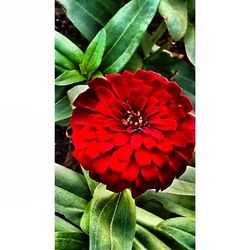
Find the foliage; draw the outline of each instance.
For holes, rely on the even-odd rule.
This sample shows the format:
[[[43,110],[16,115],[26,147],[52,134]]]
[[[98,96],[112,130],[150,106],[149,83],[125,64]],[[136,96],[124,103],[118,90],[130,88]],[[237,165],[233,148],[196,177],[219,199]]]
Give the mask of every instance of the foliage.
[[[188,171],[183,175],[181,180],[177,180],[164,192],[160,193],[150,190],[134,201],[131,197],[130,191],[128,190],[118,194],[106,190],[104,184],[98,184],[93,193],[93,184],[87,181],[88,175],[86,171],[82,169],[83,173],[79,173],[56,164],[55,169],[56,186],[55,191],[56,214],[55,225],[56,234],[55,241],[56,249],[118,249],[154,249],[186,249],[190,250],[195,248],[195,224],[194,213],[195,209],[194,205],[195,199],[194,193],[189,191],[179,192],[183,189],[183,184],[193,186],[195,179],[195,169],[192,167],[188,167]],[[150,202],[156,205],[160,204],[166,216],[160,215],[157,210],[153,211],[146,205]]]

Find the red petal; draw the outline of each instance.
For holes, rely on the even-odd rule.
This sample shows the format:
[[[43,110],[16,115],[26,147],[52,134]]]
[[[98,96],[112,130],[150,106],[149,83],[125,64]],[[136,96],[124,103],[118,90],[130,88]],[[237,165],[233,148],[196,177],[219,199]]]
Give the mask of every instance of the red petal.
[[[138,165],[143,167],[148,166],[151,164],[151,154],[148,150],[141,148],[136,151],[135,152],[135,158]]]
[[[91,141],[86,149],[86,155],[91,159],[93,159],[100,155],[100,154],[97,149],[97,143],[96,141],[92,141],[92,143]]]
[[[170,118],[166,118],[164,119],[160,118],[159,120],[159,118],[157,119],[153,118],[149,120],[149,123],[155,128],[161,130],[167,131],[171,130],[175,130],[177,129],[177,125],[178,125],[176,121]]]
[[[88,126],[86,126],[82,128],[79,132],[81,134],[81,138],[89,140],[94,139],[98,138],[97,137],[96,130],[95,130],[92,128]]]
[[[109,153],[107,154],[105,154],[100,156],[95,159],[94,160],[92,164],[92,170],[94,170],[97,174],[102,175],[106,172],[109,166],[110,162],[111,154]]]
[[[113,142],[108,141],[104,141],[102,142],[98,142],[97,144],[97,148],[98,152],[103,153],[105,153],[113,149],[115,146],[113,143]]]
[[[142,137],[143,145],[149,150],[150,150],[156,146],[156,141],[152,137],[147,135],[143,135]]]
[[[95,92],[91,89],[87,89],[87,90],[79,95],[76,99],[73,104],[75,107],[79,107],[86,108],[91,110],[95,110],[96,105],[99,101],[95,94]]]
[[[193,115],[189,114],[186,117],[179,121],[178,128],[180,130],[194,130],[195,126],[195,117]]]
[[[129,163],[129,161],[121,161],[117,158],[117,154],[118,153],[114,152],[111,158],[110,165],[110,169],[115,172],[118,173],[122,173],[126,168]]]
[[[126,79],[122,75],[118,74],[107,74],[106,77],[110,83],[112,87],[112,88],[116,94],[120,99],[120,100],[125,101],[128,97],[128,91]]]
[[[127,181],[132,182],[136,179],[139,173],[139,166],[133,161],[129,163],[129,164],[123,173],[121,177],[122,179]]]
[[[173,105],[168,108],[169,114],[168,116],[172,119],[178,120],[184,118],[185,116],[185,114],[182,107],[174,105]]]
[[[161,189],[163,190],[168,187],[170,186],[173,181],[175,177],[175,171],[169,167],[164,168],[160,169],[159,170],[159,178],[162,185]]]
[[[116,152],[117,156],[118,159],[122,161],[126,161],[130,160],[130,158],[133,152],[133,150],[131,146],[127,144],[127,145],[122,146],[118,148]]]
[[[175,82],[171,81],[173,82],[168,82],[168,84],[166,86],[167,91],[175,97],[179,96],[182,92],[182,88]]]
[[[184,111],[185,112],[187,113],[193,110],[194,108],[192,103],[190,99],[188,98],[190,97],[184,96],[180,96],[176,101],[176,103],[182,106]]]
[[[150,135],[159,141],[162,141],[164,138],[163,134],[159,131],[150,127],[144,127],[142,130],[145,134]]]
[[[176,149],[176,151],[187,163],[187,164],[192,160],[194,153],[194,145],[192,144],[187,144],[187,147],[185,149],[181,149],[181,148]]]
[[[185,165],[182,159],[177,153],[173,152],[169,155],[169,165],[173,170],[177,171]]]
[[[158,169],[154,164],[146,168],[142,168],[140,169],[141,173],[142,176],[145,181],[148,181],[157,180],[159,175],[158,170]]]
[[[130,141],[131,145],[133,149],[139,149],[141,147],[142,141],[142,137],[139,133],[136,133],[132,134]]]
[[[160,167],[164,167],[169,161],[169,158],[167,154],[165,154],[162,152],[158,150],[153,150],[151,153],[153,162]]]
[[[97,77],[99,78],[94,78],[94,79],[88,82],[88,84],[91,89],[95,89],[101,86],[107,87],[107,88],[111,89],[110,83],[104,78],[101,78]]]
[[[173,133],[169,133],[167,137],[171,144],[175,146],[184,148],[185,147],[187,143],[187,139],[179,132],[171,132]]]
[[[96,133],[97,135],[98,140],[101,141],[106,141],[110,140],[114,137],[114,133],[112,133],[108,130],[103,128],[102,129],[98,129]]]
[[[107,185],[113,185],[119,181],[120,179],[120,175],[109,170],[101,176],[101,182]]]
[[[119,182],[113,185],[107,185],[107,189],[114,192],[118,193],[123,191],[127,188],[130,187],[131,183],[130,182],[120,181]]]
[[[128,142],[130,137],[129,136],[127,133],[117,133],[114,135],[113,142],[116,146],[121,146],[127,143]]]
[[[157,144],[156,147],[165,153],[168,153],[172,151],[173,149],[173,147],[171,143],[165,139],[165,140]]]

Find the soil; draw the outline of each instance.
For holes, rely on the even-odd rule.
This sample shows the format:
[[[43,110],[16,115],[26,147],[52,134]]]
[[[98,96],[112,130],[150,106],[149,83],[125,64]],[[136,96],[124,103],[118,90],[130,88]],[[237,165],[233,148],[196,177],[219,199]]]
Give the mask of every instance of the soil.
[[[55,162],[69,168],[75,169],[79,168],[79,164],[74,160],[71,154],[72,148],[72,144],[70,143],[70,139],[66,135],[67,127],[55,126]],[[55,1],[55,30],[61,33],[72,40],[74,42],[80,47],[85,47],[89,43],[81,34],[67,17],[64,9],[59,3]],[[186,55],[183,40],[182,40],[172,43],[169,49],[172,52],[183,55],[185,61],[186,57],[187,59]],[[163,18],[157,13],[153,19],[147,30],[151,34],[153,34],[161,22],[162,22]],[[169,39],[169,33],[166,31],[159,40],[157,44],[160,46],[167,42]],[[122,5],[126,4],[129,0],[122,0]]]

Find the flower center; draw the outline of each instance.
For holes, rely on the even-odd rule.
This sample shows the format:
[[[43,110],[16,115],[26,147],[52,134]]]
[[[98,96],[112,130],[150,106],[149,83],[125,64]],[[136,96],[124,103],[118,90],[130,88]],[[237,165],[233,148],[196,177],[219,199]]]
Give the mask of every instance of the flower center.
[[[131,126],[134,130],[135,129],[139,128],[143,126],[145,121],[143,119],[142,115],[140,111],[135,112],[131,110],[127,110],[125,114],[125,119],[123,119],[121,120],[123,124],[129,127]]]

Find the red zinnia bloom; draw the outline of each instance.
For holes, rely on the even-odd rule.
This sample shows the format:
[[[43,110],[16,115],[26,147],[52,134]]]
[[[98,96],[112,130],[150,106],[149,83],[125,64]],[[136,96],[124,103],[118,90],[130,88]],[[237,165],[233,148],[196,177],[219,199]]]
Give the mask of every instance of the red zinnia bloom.
[[[106,184],[108,189],[115,192],[120,192],[127,188],[131,188],[132,196],[136,197],[149,189],[163,190],[171,184],[174,178],[182,175],[193,156],[194,148],[194,116],[188,113],[194,109],[188,97],[182,95],[182,89],[173,81],[169,81],[155,72],[139,70],[134,73],[125,71],[121,74],[107,74],[105,78],[96,78],[89,83],[89,89],[78,96],[74,103],[75,108],[70,121],[73,133],[72,141],[75,148],[73,155],[85,169],[89,171],[90,176],[95,180]]]

